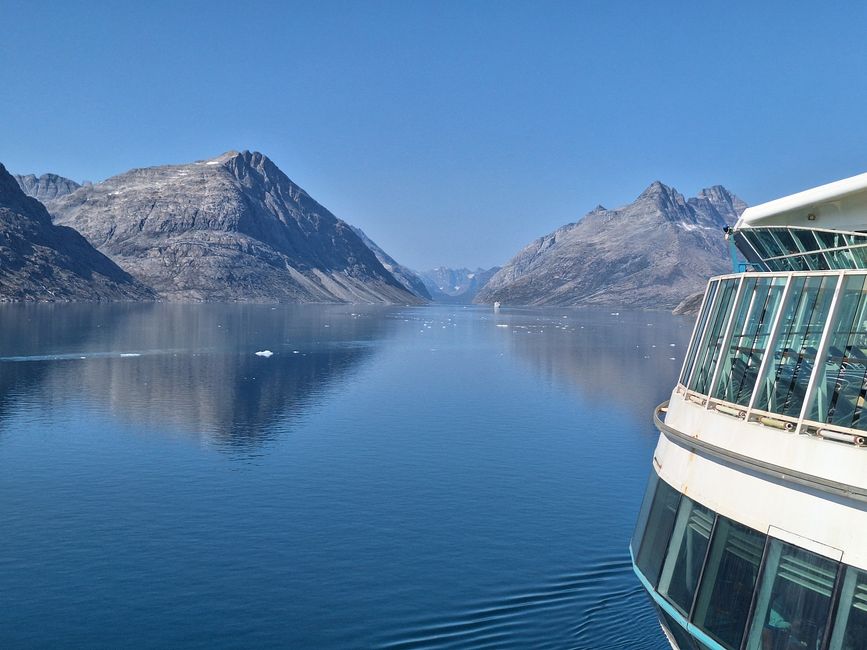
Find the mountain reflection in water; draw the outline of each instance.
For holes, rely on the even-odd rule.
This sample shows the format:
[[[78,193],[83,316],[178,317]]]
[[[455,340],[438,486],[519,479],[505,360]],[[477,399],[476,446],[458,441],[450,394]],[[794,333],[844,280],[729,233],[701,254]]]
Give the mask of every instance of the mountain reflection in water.
[[[267,439],[275,422],[285,423],[302,414],[313,399],[375,353],[374,343],[386,336],[389,320],[367,315],[363,307],[306,308],[295,306],[235,305],[76,305],[9,305],[0,310],[0,424],[8,400],[25,393],[56,409],[68,398],[97,403],[114,417],[149,430],[169,429],[205,437],[220,447],[245,448]],[[267,349],[275,353],[269,358],[254,354]]]
[[[500,310],[461,306],[405,307],[129,304],[81,305],[0,306],[0,585],[0,647],[122,647],[473,648],[611,648],[661,650],[666,646],[653,611],[630,568],[627,546],[645,487],[656,437],[647,413],[671,388],[691,323],[663,313],[612,314],[603,310]]]

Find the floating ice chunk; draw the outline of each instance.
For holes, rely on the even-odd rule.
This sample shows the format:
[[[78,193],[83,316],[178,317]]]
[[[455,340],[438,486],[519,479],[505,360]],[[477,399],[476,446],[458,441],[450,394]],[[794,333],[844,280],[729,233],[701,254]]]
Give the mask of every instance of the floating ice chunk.
[[[274,353],[272,351],[268,350],[262,350],[264,351],[259,351],[255,352],[255,355],[258,356],[267,358],[272,357]]]
[[[139,357],[142,355],[139,353],[122,353],[121,352],[120,357],[124,358],[133,357]]]

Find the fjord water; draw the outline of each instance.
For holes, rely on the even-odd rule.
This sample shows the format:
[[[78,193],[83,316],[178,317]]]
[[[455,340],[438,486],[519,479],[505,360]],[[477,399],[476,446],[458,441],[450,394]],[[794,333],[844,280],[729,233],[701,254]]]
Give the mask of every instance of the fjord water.
[[[668,396],[693,322],[661,312],[612,312],[608,310],[521,310],[445,307],[278,306],[136,304],[3,306],[0,316],[0,647],[68,646],[83,647],[508,648],[666,648],[655,617],[630,569],[627,546],[657,440],[650,409]]]

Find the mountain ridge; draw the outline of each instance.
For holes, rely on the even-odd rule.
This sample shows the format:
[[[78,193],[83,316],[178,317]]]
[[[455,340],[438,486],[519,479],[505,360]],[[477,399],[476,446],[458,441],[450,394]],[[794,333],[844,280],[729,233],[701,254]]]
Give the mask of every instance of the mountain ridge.
[[[387,270],[354,231],[285,175],[268,157],[258,152],[227,152],[215,158],[183,164],[136,168],[96,184],[86,185],[46,203],[56,222],[77,229],[95,246],[139,280],[155,289],[162,298],[173,301],[324,302],[417,303],[420,299],[411,293]]]
[[[16,178],[0,162],[0,301],[67,301],[152,300],[155,296],[151,290],[137,281],[89,244],[81,235],[71,228],[53,225],[49,214],[41,202],[25,194]]]
[[[703,287],[709,276],[726,272],[730,264],[721,228],[733,224],[747,204],[719,184],[701,190],[696,197],[686,198],[675,189],[655,180],[630,204],[611,210],[598,206],[579,219],[531,242],[517,253],[487,284],[476,297],[475,302],[543,306],[547,305],[566,306],[592,304],[632,307],[674,308],[682,299]]]

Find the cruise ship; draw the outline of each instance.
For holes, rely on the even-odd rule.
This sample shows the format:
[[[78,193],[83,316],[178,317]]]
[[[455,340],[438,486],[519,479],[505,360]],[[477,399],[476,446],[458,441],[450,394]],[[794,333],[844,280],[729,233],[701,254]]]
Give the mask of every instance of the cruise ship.
[[[867,304],[867,173],[749,208],[724,235],[733,249],[734,273],[709,279],[680,375],[668,401],[655,409],[654,422],[660,433],[652,461],[651,475],[630,548],[634,571],[650,597],[673,649],[867,650]],[[747,263],[736,263],[735,246]]]

